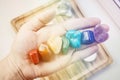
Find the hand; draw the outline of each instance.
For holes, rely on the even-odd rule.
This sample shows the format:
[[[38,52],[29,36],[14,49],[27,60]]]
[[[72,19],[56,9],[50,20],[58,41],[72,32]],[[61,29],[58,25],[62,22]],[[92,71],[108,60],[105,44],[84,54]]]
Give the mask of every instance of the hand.
[[[17,34],[17,35],[14,42],[9,56],[8,57],[12,64],[13,64],[14,68],[16,68],[24,80],[25,79],[33,79],[37,77],[40,77],[45,76],[54,72],[65,67],[82,57],[85,57],[94,53],[97,51],[97,47],[95,43],[95,45],[90,45],[92,46],[80,51],[80,54],[77,54],[77,53],[73,55],[70,54],[59,56],[60,57],[49,62],[40,62],[39,64],[35,65],[30,62],[30,59],[28,59],[28,52],[33,49],[38,48],[38,47],[42,42],[46,42],[51,35],[55,35],[57,36],[65,34],[67,30],[76,29],[81,29],[86,28],[89,26],[95,26],[96,24],[100,24],[100,20],[96,18],[88,18],[72,19],[58,24],[52,25],[45,25],[54,17],[55,13],[56,12],[49,10],[51,11],[47,11],[42,14],[39,15],[35,17],[26,23],[22,26]],[[71,53],[72,49],[71,51],[68,51]],[[106,26],[105,24],[104,26]]]

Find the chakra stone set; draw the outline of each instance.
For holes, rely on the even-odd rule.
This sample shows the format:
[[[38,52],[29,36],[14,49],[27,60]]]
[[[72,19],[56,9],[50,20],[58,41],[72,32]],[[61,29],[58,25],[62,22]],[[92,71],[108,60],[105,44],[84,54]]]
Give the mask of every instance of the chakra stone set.
[[[100,43],[105,41],[105,39],[106,41],[108,37],[108,33],[107,32],[101,24],[99,24],[95,26],[93,30],[77,31],[79,30],[70,30],[66,32],[66,34],[61,37],[62,36],[51,37],[48,39],[46,43],[39,44],[41,45],[37,48],[39,49],[34,49],[29,52],[28,54],[31,61],[32,62],[35,64],[37,64],[41,61],[39,60],[48,61],[49,61],[53,54],[60,54],[58,53],[66,54],[68,53],[69,47],[76,48],[80,48],[82,44],[83,45],[87,45],[91,44],[95,42]]]

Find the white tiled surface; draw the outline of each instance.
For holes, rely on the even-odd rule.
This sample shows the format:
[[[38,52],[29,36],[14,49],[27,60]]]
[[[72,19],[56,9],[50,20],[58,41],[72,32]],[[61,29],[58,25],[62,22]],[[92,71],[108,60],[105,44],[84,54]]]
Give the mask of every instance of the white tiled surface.
[[[103,11],[99,5],[97,4],[96,0],[77,0],[79,1],[81,6],[80,5],[82,12],[83,12],[85,16],[89,17],[93,16],[94,17],[99,17],[102,21],[102,23],[106,23],[110,25],[110,33],[109,31],[110,36],[109,40],[105,42],[105,45],[109,51],[112,56],[114,61],[112,65],[105,69],[97,73],[89,79],[87,80],[119,80],[120,78],[119,74],[120,72],[120,57],[119,59],[120,53],[120,32],[117,28],[115,24],[111,21],[107,14],[104,12]],[[15,38],[15,34],[13,29],[11,27],[10,21],[15,17],[16,17],[28,11],[37,7],[41,4],[42,4],[48,0],[0,0],[0,59],[4,58],[9,52],[10,50],[10,48],[14,38]]]

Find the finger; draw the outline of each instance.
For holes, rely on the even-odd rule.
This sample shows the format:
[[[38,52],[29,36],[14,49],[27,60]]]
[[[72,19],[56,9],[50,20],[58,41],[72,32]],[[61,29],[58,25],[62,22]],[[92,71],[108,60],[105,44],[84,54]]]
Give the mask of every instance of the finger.
[[[97,18],[78,18],[80,19],[76,18],[78,19],[73,19],[63,22],[59,24],[53,25],[55,26],[47,27],[43,28],[38,31],[39,38],[38,43],[44,42],[44,41],[48,40],[49,37],[54,35],[55,36],[61,36],[65,34],[66,32],[66,30],[75,29],[81,29],[85,28],[92,27],[100,23],[100,20]],[[44,38],[45,39],[42,38],[43,36]]]
[[[49,9],[51,10],[46,10],[42,13],[38,15],[37,15],[34,17],[29,21],[22,26],[22,29],[36,31],[38,30],[42,27],[46,25],[44,24],[46,24],[52,20],[54,18],[55,14],[55,10],[53,9]]]
[[[44,63],[46,62],[42,63],[38,64],[40,65],[34,66],[34,70],[37,70],[35,71],[36,73],[35,74],[40,77],[42,77],[53,73],[65,67],[66,67],[69,62],[71,58],[71,56],[70,55],[66,55],[64,56],[58,57],[60,58],[53,61],[49,62]]]
[[[74,51],[74,49],[70,49],[68,53],[70,54],[66,55],[59,55],[54,58],[55,59],[49,62],[40,63],[39,65],[35,66],[34,65],[34,69],[36,73],[35,74],[39,77],[41,77],[46,76],[55,72],[69,65],[70,64],[71,56]],[[48,69],[48,67],[49,67],[49,68]]]
[[[108,32],[109,30],[109,26],[105,24],[100,24],[96,26],[100,26],[104,31]]]
[[[64,23],[60,25],[62,26],[67,30],[71,30],[72,29],[76,30],[81,29],[92,27],[98,24],[100,24],[100,19],[96,18],[82,18],[78,19],[72,19],[68,21],[67,21]]]
[[[96,46],[92,46],[83,50],[77,51],[73,54],[71,63],[72,63],[80,59],[82,59],[89,56],[98,51],[98,47],[95,45]]]
[[[63,68],[76,61],[80,59],[80,58],[84,58],[89,56],[94,53],[98,50],[97,46],[93,46],[93,47],[88,48],[84,50],[78,51],[76,51],[71,57],[71,53],[73,52],[73,50],[70,51],[72,51],[70,54],[69,56],[69,54],[64,56],[59,56],[61,57],[56,58],[56,60],[49,62],[43,63],[38,64],[40,65],[34,66],[34,70],[37,70],[35,71],[36,73],[35,74],[40,77],[42,77],[48,75],[57,71]],[[48,67],[49,65],[49,69]]]
[[[99,26],[102,28],[100,29],[104,29],[102,30],[108,32],[109,30],[109,26],[105,24],[98,24],[100,25],[96,25]],[[95,41],[94,43],[87,45],[82,45],[80,49],[77,50],[81,50],[92,46],[99,44]],[[94,33],[94,29],[90,29],[93,31]],[[105,40],[106,41],[108,38]],[[104,32],[103,31],[103,33],[104,33]],[[95,35],[94,34],[94,36],[95,36]]]
[[[56,25],[52,27],[49,27],[52,29],[49,29],[50,33],[49,35],[53,35],[57,36],[62,35],[66,33],[66,30],[71,30],[72,29],[77,30],[78,29],[82,29],[95,26],[95,25],[100,24],[100,20],[97,18],[80,18],[78,19],[77,17],[76,19],[72,19],[64,22]],[[58,30],[59,30],[59,31],[58,32]]]

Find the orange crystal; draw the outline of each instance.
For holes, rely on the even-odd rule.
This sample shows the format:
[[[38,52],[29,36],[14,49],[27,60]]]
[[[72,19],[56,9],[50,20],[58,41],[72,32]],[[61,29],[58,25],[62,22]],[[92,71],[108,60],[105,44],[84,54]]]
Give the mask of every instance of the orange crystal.
[[[42,59],[42,60],[47,61],[49,61],[51,57],[51,52],[46,44],[41,44],[39,47],[39,52]]]
[[[41,61],[39,59],[38,50],[36,49],[34,49],[30,51],[29,52],[28,54],[31,61],[32,62],[35,64],[37,64]]]

